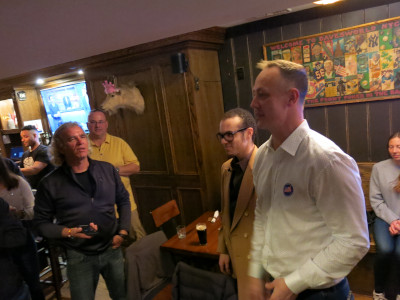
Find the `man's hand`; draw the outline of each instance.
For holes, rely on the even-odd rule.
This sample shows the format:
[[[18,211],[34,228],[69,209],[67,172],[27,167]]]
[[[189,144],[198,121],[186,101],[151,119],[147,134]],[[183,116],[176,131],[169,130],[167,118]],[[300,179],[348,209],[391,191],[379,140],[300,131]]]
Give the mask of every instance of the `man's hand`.
[[[220,271],[224,274],[231,275],[230,264],[230,258],[228,254],[220,254],[219,259],[219,263]]]
[[[62,231],[62,237],[69,238],[73,238],[90,239],[93,237],[82,233],[82,228],[80,227],[75,227],[73,228],[64,228]],[[98,227],[96,224],[92,223],[89,224],[93,230],[98,231]]]
[[[247,299],[252,300],[265,300],[269,299],[269,294],[267,294],[267,290],[264,287],[265,282],[261,279],[249,276],[248,281],[248,291],[247,289],[248,294]]]
[[[298,296],[292,292],[287,286],[283,278],[278,278],[271,282],[269,282],[265,284],[265,288],[267,289],[267,295],[269,292],[270,296],[265,299],[274,300],[295,300]]]
[[[124,241],[124,238],[119,235],[115,235],[113,238],[112,244],[112,248],[115,249],[119,248]],[[128,232],[126,230],[122,230],[118,233],[125,235],[128,235]]]

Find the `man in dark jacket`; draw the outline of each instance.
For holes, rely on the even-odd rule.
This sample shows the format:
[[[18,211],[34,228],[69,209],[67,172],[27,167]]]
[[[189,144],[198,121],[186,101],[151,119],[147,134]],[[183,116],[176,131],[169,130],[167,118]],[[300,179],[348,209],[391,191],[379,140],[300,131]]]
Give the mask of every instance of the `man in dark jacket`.
[[[67,122],[60,126],[55,132],[50,149],[52,156],[52,162],[59,167],[43,179],[39,185],[36,196],[34,224],[44,237],[56,239],[66,248],[67,260],[67,274],[70,281],[71,299],[94,299],[95,292],[100,273],[105,280],[112,299],[125,299],[125,285],[123,259],[120,247],[128,233],[130,222],[130,208],[129,195],[124,187],[116,170],[111,164],[89,159],[88,138],[78,123]],[[119,220],[116,219],[115,206],[117,206]]]

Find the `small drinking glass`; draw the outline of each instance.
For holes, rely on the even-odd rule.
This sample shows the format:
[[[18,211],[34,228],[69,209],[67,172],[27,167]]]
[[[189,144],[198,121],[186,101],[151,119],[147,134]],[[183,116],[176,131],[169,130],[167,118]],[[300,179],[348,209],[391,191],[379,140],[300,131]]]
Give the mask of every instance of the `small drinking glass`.
[[[180,225],[176,227],[177,233],[179,239],[184,239],[186,236],[186,229],[184,225]]]

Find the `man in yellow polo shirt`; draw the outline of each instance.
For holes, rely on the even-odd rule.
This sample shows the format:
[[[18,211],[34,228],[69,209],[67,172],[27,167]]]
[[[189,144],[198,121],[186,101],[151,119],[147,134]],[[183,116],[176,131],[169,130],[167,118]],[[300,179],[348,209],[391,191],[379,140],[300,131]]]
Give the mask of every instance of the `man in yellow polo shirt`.
[[[135,239],[140,239],[147,234],[146,233],[141,223],[137,210],[137,206],[134,199],[129,176],[138,173],[140,170],[140,164],[136,156],[129,145],[119,137],[113,136],[107,133],[108,123],[105,112],[101,110],[97,109],[91,111],[88,117],[89,138],[92,149],[91,158],[96,160],[105,161],[111,163],[117,170],[125,187],[129,193],[131,205],[131,221],[130,236]]]

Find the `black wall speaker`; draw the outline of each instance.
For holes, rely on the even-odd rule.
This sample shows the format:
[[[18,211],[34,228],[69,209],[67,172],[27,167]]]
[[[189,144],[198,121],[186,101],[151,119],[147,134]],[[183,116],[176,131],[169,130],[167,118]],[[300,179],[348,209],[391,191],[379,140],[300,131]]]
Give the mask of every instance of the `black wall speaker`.
[[[171,57],[172,69],[173,73],[183,73],[187,71],[188,64],[185,58],[185,54],[180,52],[179,53],[173,54]]]

